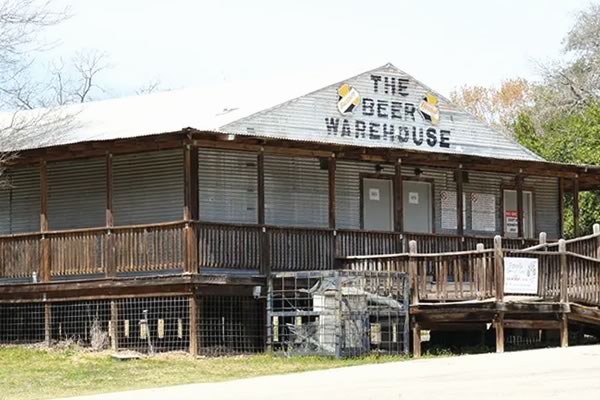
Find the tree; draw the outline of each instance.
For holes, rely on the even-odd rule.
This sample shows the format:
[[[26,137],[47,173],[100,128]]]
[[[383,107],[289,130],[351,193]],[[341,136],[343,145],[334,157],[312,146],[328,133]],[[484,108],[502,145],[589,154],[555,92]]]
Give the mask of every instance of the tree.
[[[67,113],[61,106],[73,103],[82,103],[93,99],[95,92],[104,90],[98,83],[98,75],[109,67],[106,53],[95,50],[80,51],[66,63],[61,59],[50,64],[47,78],[39,80],[33,79],[31,71],[36,55],[48,49],[49,45],[40,41],[39,36],[47,28],[60,23],[70,16],[67,9],[56,9],[52,0],[0,0],[0,109],[9,110],[0,114],[0,186],[7,184],[2,178],[8,162],[18,155],[16,150],[35,145],[39,147],[50,144],[70,130],[75,123],[75,112]]]
[[[499,87],[486,87],[477,85],[473,86],[463,86],[451,93],[451,100],[455,103],[479,118],[486,123],[499,129],[505,130],[515,119],[522,108],[530,104],[531,100],[530,84],[525,80],[520,78],[504,80]]]

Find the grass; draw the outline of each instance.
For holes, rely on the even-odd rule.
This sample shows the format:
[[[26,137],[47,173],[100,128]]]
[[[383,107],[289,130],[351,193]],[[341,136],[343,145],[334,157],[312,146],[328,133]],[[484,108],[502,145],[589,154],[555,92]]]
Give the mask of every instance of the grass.
[[[80,349],[52,350],[18,346],[0,347],[0,399],[41,399],[162,386],[193,383],[212,382],[274,374],[282,374],[365,364],[405,360],[407,357],[393,356],[372,356],[360,358],[338,360],[324,357],[301,357],[283,358],[264,354],[248,356],[196,359],[184,354],[170,354],[127,361],[116,361],[111,358],[109,353],[89,353]]]

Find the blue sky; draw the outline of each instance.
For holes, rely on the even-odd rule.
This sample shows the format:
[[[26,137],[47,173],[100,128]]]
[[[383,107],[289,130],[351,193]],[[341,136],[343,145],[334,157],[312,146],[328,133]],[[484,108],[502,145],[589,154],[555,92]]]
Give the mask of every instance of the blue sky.
[[[590,4],[589,0],[477,0],[313,1],[254,1],[130,0],[74,1],[58,0],[59,4],[70,4],[73,18],[45,32],[46,39],[59,41],[59,45],[38,59],[43,63],[60,56],[67,58],[79,49],[99,49],[109,54],[112,68],[102,75],[102,84],[107,91],[105,97],[128,95],[150,80],[160,79],[162,88],[176,88],[241,81],[268,81],[272,76],[284,77],[297,86],[325,76],[341,80],[353,74],[390,62],[444,94],[463,84],[495,84],[506,78],[518,76],[534,79],[538,76],[536,62],[548,62],[560,56],[562,40],[574,21],[576,12]]]

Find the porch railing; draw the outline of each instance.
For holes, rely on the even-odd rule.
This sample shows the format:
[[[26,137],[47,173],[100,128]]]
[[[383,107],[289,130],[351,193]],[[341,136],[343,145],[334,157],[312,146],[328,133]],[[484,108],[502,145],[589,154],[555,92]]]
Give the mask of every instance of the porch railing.
[[[392,271],[409,272],[412,295],[411,305],[421,302],[437,302],[492,299],[502,301],[505,296],[515,295],[535,298],[541,300],[567,303],[569,301],[587,305],[600,306],[600,259],[575,253],[567,249],[567,241],[560,240],[555,251],[545,251],[538,249],[512,250],[503,248],[499,237],[493,249],[486,249],[480,243],[477,250],[426,254],[417,253],[416,241],[411,242],[410,252],[390,255],[345,257],[340,260],[341,268],[355,270]],[[512,293],[505,290],[504,271],[504,257],[534,258],[538,259],[538,273],[537,292],[532,294]],[[586,241],[590,238],[584,238],[580,241]]]
[[[206,269],[227,270],[250,270],[265,273],[272,271],[328,269],[336,268],[336,258],[352,256],[407,253],[410,240],[418,241],[421,253],[436,253],[474,250],[477,243],[485,243],[489,248],[494,238],[460,237],[436,234],[420,234],[321,228],[285,227],[264,225],[217,223],[194,221],[178,221],[169,223],[84,229],[0,236],[0,279],[11,281],[101,277],[142,273],[201,272]],[[504,245],[514,249],[531,243],[523,241],[506,239]],[[450,282],[454,282],[454,270],[449,272]],[[465,287],[461,293],[459,285],[458,296],[466,296]]]

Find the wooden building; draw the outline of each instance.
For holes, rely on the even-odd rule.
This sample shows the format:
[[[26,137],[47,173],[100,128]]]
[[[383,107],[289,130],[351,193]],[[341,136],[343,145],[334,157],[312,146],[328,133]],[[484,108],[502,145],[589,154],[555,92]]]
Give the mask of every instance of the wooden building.
[[[325,270],[359,262],[347,257],[410,253],[409,242],[416,241],[419,253],[473,254],[478,243],[492,250],[495,236],[501,236],[503,249],[523,249],[537,244],[541,232],[549,244],[563,236],[562,217],[566,196],[574,198],[574,220],[577,231],[579,191],[599,188],[600,168],[549,163],[459,108],[412,77],[389,64],[269,108],[257,109],[250,93],[240,93],[236,88],[208,91],[183,90],[65,107],[57,110],[64,125],[48,131],[47,141],[11,142],[21,131],[10,127],[0,134],[1,151],[18,154],[1,177],[6,183],[0,195],[0,340],[60,339],[67,328],[66,315],[78,307],[94,305],[116,348],[130,342],[144,343],[148,330],[172,330],[173,348],[188,349],[194,353],[209,347],[228,347],[228,338],[238,341],[235,352],[264,349],[265,285],[271,272]],[[36,110],[8,116],[3,121],[34,121],[42,114]],[[32,325],[14,326],[20,315],[34,315]],[[154,305],[161,308],[161,319],[142,315]],[[90,331],[84,322],[72,325],[75,332]],[[239,107],[237,101],[245,96],[251,107]],[[592,274],[591,291],[597,291],[598,277]],[[213,325],[228,318],[228,327]],[[218,340],[210,329],[223,330]],[[485,318],[498,318],[495,308]]]

